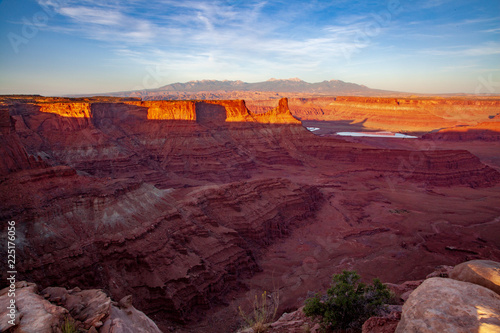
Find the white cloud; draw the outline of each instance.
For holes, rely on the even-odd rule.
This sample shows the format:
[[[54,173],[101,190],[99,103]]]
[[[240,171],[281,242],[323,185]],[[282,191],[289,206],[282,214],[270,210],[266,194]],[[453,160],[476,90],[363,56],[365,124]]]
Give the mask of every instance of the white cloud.
[[[500,33],[500,28],[492,28],[494,29],[483,30],[480,32],[491,33]]]
[[[110,26],[118,26],[122,24],[125,20],[125,16],[118,12],[109,10],[103,10],[97,9],[78,6],[79,7],[62,7],[58,9],[58,13],[64,16],[70,17],[72,19],[79,22],[87,24],[94,24]]]
[[[127,7],[119,3],[100,1],[87,0],[76,3],[74,1],[62,0],[38,0],[38,3],[45,8],[50,8],[62,17],[68,22],[56,24],[54,20],[49,21],[50,25],[46,29],[63,33],[74,34],[101,41],[112,43],[130,43],[135,44],[149,42],[155,37],[155,33],[158,29],[148,19],[142,19],[127,13]]]
[[[423,50],[422,53],[430,55],[439,56],[471,56],[475,57],[480,56],[487,56],[500,54],[500,43],[492,42],[488,42],[477,46],[469,47],[464,46],[458,47],[450,47],[452,48],[438,50],[434,49]]]
[[[376,44],[379,34],[385,33],[389,26],[377,26],[376,33],[366,28],[376,21],[370,14],[339,15],[328,22],[317,23],[313,21],[304,23],[308,31],[303,31],[294,25],[294,17],[301,23],[307,16],[307,10],[318,10],[317,7],[297,9],[301,5],[296,3],[289,7],[285,2],[279,9],[279,15],[274,15],[276,8],[272,8],[272,16],[269,15],[268,1],[252,0],[244,1],[202,0],[151,0],[146,7],[142,5],[137,11],[133,2],[85,0],[81,1],[59,0],[65,2],[55,9],[62,16],[50,22],[52,30],[80,36],[106,43],[106,47],[114,49],[117,56],[128,59],[145,66],[159,66],[170,72],[199,72],[200,77],[207,73],[213,73],[209,77],[223,75],[229,78],[239,75],[271,76],[278,72],[308,73],[324,73],[326,69],[331,70],[342,68],[349,64],[350,60],[360,52]]]

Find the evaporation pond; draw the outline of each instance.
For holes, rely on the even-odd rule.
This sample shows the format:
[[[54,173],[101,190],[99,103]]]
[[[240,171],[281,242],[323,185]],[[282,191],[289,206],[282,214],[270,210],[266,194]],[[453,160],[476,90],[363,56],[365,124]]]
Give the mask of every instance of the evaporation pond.
[[[395,138],[409,138],[413,139],[418,137],[412,136],[400,133],[384,132],[338,132],[337,135],[343,136],[364,137],[374,137]]]

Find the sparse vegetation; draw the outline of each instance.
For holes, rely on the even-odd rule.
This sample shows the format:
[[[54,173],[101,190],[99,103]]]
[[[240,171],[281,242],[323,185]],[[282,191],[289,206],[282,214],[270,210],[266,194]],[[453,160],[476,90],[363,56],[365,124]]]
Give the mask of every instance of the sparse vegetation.
[[[376,314],[391,298],[391,293],[386,286],[381,283],[379,279],[374,279],[372,285],[368,285],[359,282],[360,276],[354,271],[343,271],[342,274],[333,275],[331,287],[327,291],[326,295],[317,294],[313,297],[306,300],[304,312],[307,316],[319,320],[325,330],[350,329],[359,329],[366,319]]]
[[[252,306],[252,310],[248,314],[244,312],[241,307],[238,308],[239,314],[245,322],[247,327],[251,327],[255,333],[264,333],[267,329],[267,324],[271,323],[274,319],[276,315],[279,305],[279,292],[277,291],[268,295],[268,294],[265,290],[259,298],[256,294]]]
[[[61,328],[62,333],[77,333],[78,331],[77,326],[73,318],[69,317],[66,317],[64,322]]]

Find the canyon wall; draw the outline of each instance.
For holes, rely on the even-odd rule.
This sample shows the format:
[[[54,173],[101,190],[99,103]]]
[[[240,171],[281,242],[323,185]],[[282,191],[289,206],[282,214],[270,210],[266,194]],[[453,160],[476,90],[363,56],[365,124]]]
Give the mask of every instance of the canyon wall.
[[[3,193],[1,198],[18,224],[18,271],[24,280],[37,281],[44,287],[51,285],[93,287],[105,289],[118,299],[132,293],[137,297],[136,305],[155,319],[179,321],[196,318],[195,309],[202,310],[225,301],[229,293],[240,288],[240,281],[259,270],[255,257],[256,251],[277,238],[285,237],[294,225],[305,222],[315,214],[315,208],[322,198],[318,191],[280,179],[235,183],[220,187],[197,188],[189,191],[160,190],[148,184],[108,182],[74,174],[58,172],[36,179],[29,179],[29,194],[25,189],[26,183],[21,180],[9,182],[10,193]],[[22,203],[23,211],[14,211],[18,203]],[[42,197],[32,200],[38,193],[47,193]],[[23,193],[23,198],[16,197],[18,193]]]
[[[217,305],[227,304],[229,297],[246,288],[243,281],[262,271],[261,260],[267,248],[291,235],[296,228],[314,224],[319,214],[328,202],[322,187],[327,183],[358,184],[370,179],[384,183],[384,179],[396,177],[429,189],[436,187],[490,188],[500,182],[500,174],[466,150],[436,150],[418,154],[405,150],[376,149],[334,138],[316,136],[305,129],[289,110],[287,99],[282,99],[275,108],[260,113],[248,111],[244,101],[69,101],[5,102],[0,109],[0,135],[2,154],[0,177],[1,220],[16,220],[18,227],[18,271],[21,278],[41,284],[105,289],[117,300],[131,293],[136,299],[136,306],[157,321],[182,322],[197,318]],[[354,205],[352,219],[357,217]]]
[[[293,115],[302,120],[331,121],[347,121],[361,125],[367,129],[388,130],[398,132],[428,132],[434,130],[461,125],[474,125],[478,123],[487,121],[498,114],[500,110],[500,100],[496,99],[464,98],[434,98],[430,97],[410,98],[395,98],[340,96],[336,97],[295,98],[289,99],[290,109]],[[270,109],[274,102],[270,100],[255,100],[247,102],[248,107],[255,112],[264,112]]]
[[[427,139],[443,141],[471,141],[476,140],[492,142],[496,142],[500,141],[500,117],[498,114],[495,116],[490,116],[488,122],[480,122],[474,125],[470,125],[458,126],[444,129],[424,135],[423,137]]]

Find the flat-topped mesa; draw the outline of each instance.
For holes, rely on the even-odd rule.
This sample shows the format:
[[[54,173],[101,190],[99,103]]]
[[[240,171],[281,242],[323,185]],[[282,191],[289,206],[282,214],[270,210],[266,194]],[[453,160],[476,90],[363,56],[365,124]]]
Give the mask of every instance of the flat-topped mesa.
[[[225,122],[254,122],[268,124],[301,124],[301,122],[292,115],[288,107],[288,98],[283,98],[279,100],[279,105],[275,108],[265,113],[260,114],[256,114],[249,111],[244,100],[228,100],[206,101],[199,102],[196,104],[198,120],[203,115],[204,117],[211,116],[211,118],[217,118],[216,109],[215,104],[225,108],[225,116],[226,114]],[[206,114],[207,105],[215,105],[211,108],[213,113]]]
[[[40,107],[40,112],[51,113],[57,114],[62,117],[81,118],[91,118],[91,104],[84,102],[73,102],[71,103],[41,103],[36,105]]]
[[[301,121],[295,118],[290,111],[288,105],[288,100],[289,99],[285,98],[280,99],[278,107],[273,109],[272,110],[262,114],[252,114],[252,116],[256,121],[260,123],[273,124],[301,124]]]
[[[279,106],[264,114],[254,114],[249,111],[244,100],[222,100],[190,101],[155,101],[133,102],[127,102],[127,104],[142,106],[148,108],[148,119],[161,120],[183,120],[194,121],[205,124],[209,123],[216,124],[242,122],[249,123],[253,122],[271,124],[300,124],[301,122],[293,117],[288,107],[288,100],[284,98],[279,101]]]
[[[204,125],[242,122],[247,123],[282,124],[301,124],[292,114],[288,107],[288,99],[282,98],[277,107],[263,114],[254,114],[249,111],[244,100],[221,100],[187,101],[126,101],[117,103],[99,102],[70,102],[38,103],[34,104],[39,112],[54,114],[66,118],[77,118],[84,122],[79,125],[85,125],[90,118],[116,117],[123,118],[129,115],[150,120],[170,120],[193,121]]]
[[[200,107],[204,104],[208,104],[219,105],[225,108],[226,116],[225,121],[248,121],[250,117],[250,114],[247,108],[244,100],[207,100],[205,101],[200,101],[197,106]]]
[[[196,121],[196,101],[135,101],[133,102],[126,102],[126,104],[138,106],[147,108],[147,120],[175,120]]]

